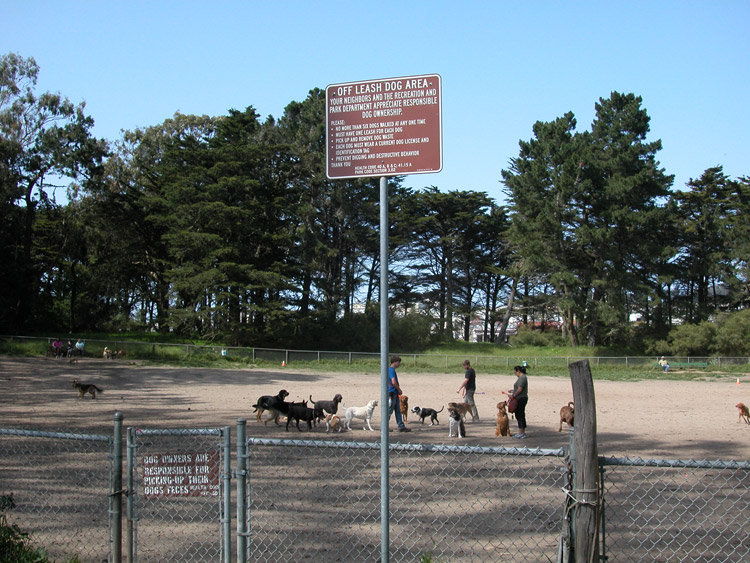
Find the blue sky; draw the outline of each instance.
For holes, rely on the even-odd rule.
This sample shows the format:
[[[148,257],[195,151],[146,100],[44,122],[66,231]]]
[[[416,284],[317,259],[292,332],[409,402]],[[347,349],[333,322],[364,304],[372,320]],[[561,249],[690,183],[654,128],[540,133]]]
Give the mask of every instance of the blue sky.
[[[252,105],[263,116],[280,117],[289,101],[303,101],[310,89],[336,83],[436,73],[442,75],[443,169],[441,173],[407,176],[406,184],[415,188],[434,185],[443,190],[481,190],[502,203],[501,171],[518,152],[518,140],[529,140],[534,121],[549,121],[573,110],[580,130],[590,129],[596,101],[615,90],[640,95],[651,118],[650,140],[662,139],[658,161],[674,177],[676,190],[713,165],[722,165],[730,177],[750,176],[750,32],[750,1],[527,1],[311,1],[80,1],[0,0],[0,55],[12,52],[35,59],[41,68],[38,91],[58,91],[75,102],[86,101],[87,111],[96,121],[95,135],[115,141],[122,130],[159,124],[176,113],[218,115]]]

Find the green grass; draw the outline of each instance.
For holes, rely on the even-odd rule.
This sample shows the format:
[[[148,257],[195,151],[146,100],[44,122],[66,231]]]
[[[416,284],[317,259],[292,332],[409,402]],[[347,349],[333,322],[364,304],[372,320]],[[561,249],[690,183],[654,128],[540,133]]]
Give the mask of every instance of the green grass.
[[[622,381],[716,379],[738,376],[750,372],[750,367],[746,362],[735,365],[675,362],[675,368],[665,373],[656,364],[655,358],[650,356],[629,356],[625,365],[624,357],[602,348],[528,347],[521,348],[501,347],[485,343],[454,343],[419,353],[395,351],[403,358],[402,371],[409,373],[463,373],[462,362],[468,358],[476,370],[482,375],[511,374],[513,366],[527,363],[529,375],[569,377],[569,364],[588,357],[594,379]],[[190,342],[158,342],[151,340],[125,340],[119,335],[91,335],[86,342],[87,355],[99,358],[104,345],[113,350],[122,349],[126,351],[125,361],[137,361],[141,364],[234,369],[243,368],[281,368],[283,361],[289,368],[329,372],[355,372],[369,374],[380,374],[380,358],[378,353],[362,354],[342,352],[293,351],[228,347],[212,344],[198,344]],[[43,338],[15,339],[0,339],[0,355],[38,357],[47,351],[51,339]]]

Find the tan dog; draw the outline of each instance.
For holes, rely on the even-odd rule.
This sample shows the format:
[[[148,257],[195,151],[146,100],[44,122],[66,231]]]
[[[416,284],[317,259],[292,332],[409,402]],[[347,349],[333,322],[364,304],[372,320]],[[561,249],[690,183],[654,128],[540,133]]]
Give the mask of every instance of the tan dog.
[[[495,437],[506,436],[510,437],[511,433],[509,425],[509,418],[506,411],[507,401],[501,401],[496,405],[498,409]]]
[[[738,422],[743,421],[750,425],[750,411],[746,405],[740,402],[736,406],[739,412],[738,417]]]
[[[452,409],[459,413],[460,417],[465,420],[466,415],[471,413],[471,407],[468,403],[448,402],[448,409],[450,410]]]
[[[560,422],[558,432],[561,432],[563,422],[566,422],[571,429],[574,425],[574,402],[570,401],[567,406],[561,407],[560,412]]]
[[[409,410],[408,401],[408,396],[403,395],[399,396],[400,406],[403,422],[406,424]]]
[[[340,418],[336,415],[329,414],[325,417],[326,429],[326,433],[333,431],[342,432],[343,428]]]

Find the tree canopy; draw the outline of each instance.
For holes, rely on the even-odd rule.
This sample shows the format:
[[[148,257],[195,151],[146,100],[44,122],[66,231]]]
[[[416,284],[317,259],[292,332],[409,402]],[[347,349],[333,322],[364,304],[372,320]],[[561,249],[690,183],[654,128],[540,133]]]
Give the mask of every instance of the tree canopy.
[[[91,136],[92,121],[83,103],[75,104],[59,94],[36,93],[39,69],[34,61],[12,54],[0,58],[0,228],[6,260],[0,279],[0,323],[5,331],[154,330],[239,343],[362,349],[376,347],[379,262],[377,179],[329,180],[325,175],[325,93],[314,87],[305,100],[290,102],[280,117],[262,119],[251,105],[219,116],[177,115],[107,142]],[[573,113],[531,126],[532,138],[519,141],[519,153],[501,173],[506,200],[496,203],[484,191],[431,188],[405,189],[401,177],[389,177],[391,309],[407,345],[453,339],[503,341],[511,321],[560,325],[570,345],[603,345],[648,338],[663,342],[672,326],[706,321],[748,307],[748,213],[750,181],[727,177],[718,163],[678,190],[657,159],[662,142],[649,139],[650,118],[639,95],[614,92],[595,103],[596,117],[588,130],[579,131]],[[67,190],[65,201],[55,195],[60,186]]]

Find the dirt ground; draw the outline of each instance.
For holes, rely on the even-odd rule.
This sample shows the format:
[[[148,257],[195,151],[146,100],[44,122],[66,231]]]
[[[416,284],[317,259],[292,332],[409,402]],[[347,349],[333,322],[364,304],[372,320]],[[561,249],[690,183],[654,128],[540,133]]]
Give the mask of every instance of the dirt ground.
[[[275,395],[282,387],[290,392],[290,399],[331,399],[335,393],[342,393],[345,406],[362,406],[372,399],[380,400],[380,374],[348,373],[319,373],[292,366],[276,369],[209,369],[145,367],[129,361],[85,358],[76,363],[48,358],[0,358],[0,377],[5,391],[0,398],[0,427],[110,434],[115,411],[123,412],[125,426],[165,428],[232,427],[233,434],[238,419],[247,419],[247,436],[379,441],[380,406],[376,410],[372,423],[377,432],[363,431],[359,425],[354,431],[334,435],[326,433],[323,425],[309,433],[256,422],[251,406],[260,395]],[[665,459],[750,460],[750,425],[738,422],[736,403],[750,404],[750,373],[739,378],[732,376],[720,380],[616,382],[595,380],[599,455]],[[466,445],[555,448],[568,444],[568,432],[558,433],[559,409],[573,398],[570,378],[555,378],[529,371],[528,439],[495,438],[495,405],[512,386],[515,375],[477,375],[479,422],[467,422],[467,437],[459,442]],[[461,398],[456,392],[464,374],[416,374],[403,367],[398,371],[401,384],[411,406],[438,408]],[[407,421],[412,433],[390,433],[391,441],[457,444],[459,440],[448,437],[448,417],[445,410],[439,416],[440,425],[421,424],[411,412]],[[94,401],[88,396],[81,400],[72,385],[73,378],[105,389]],[[516,432],[516,420],[511,420],[511,429]]]

